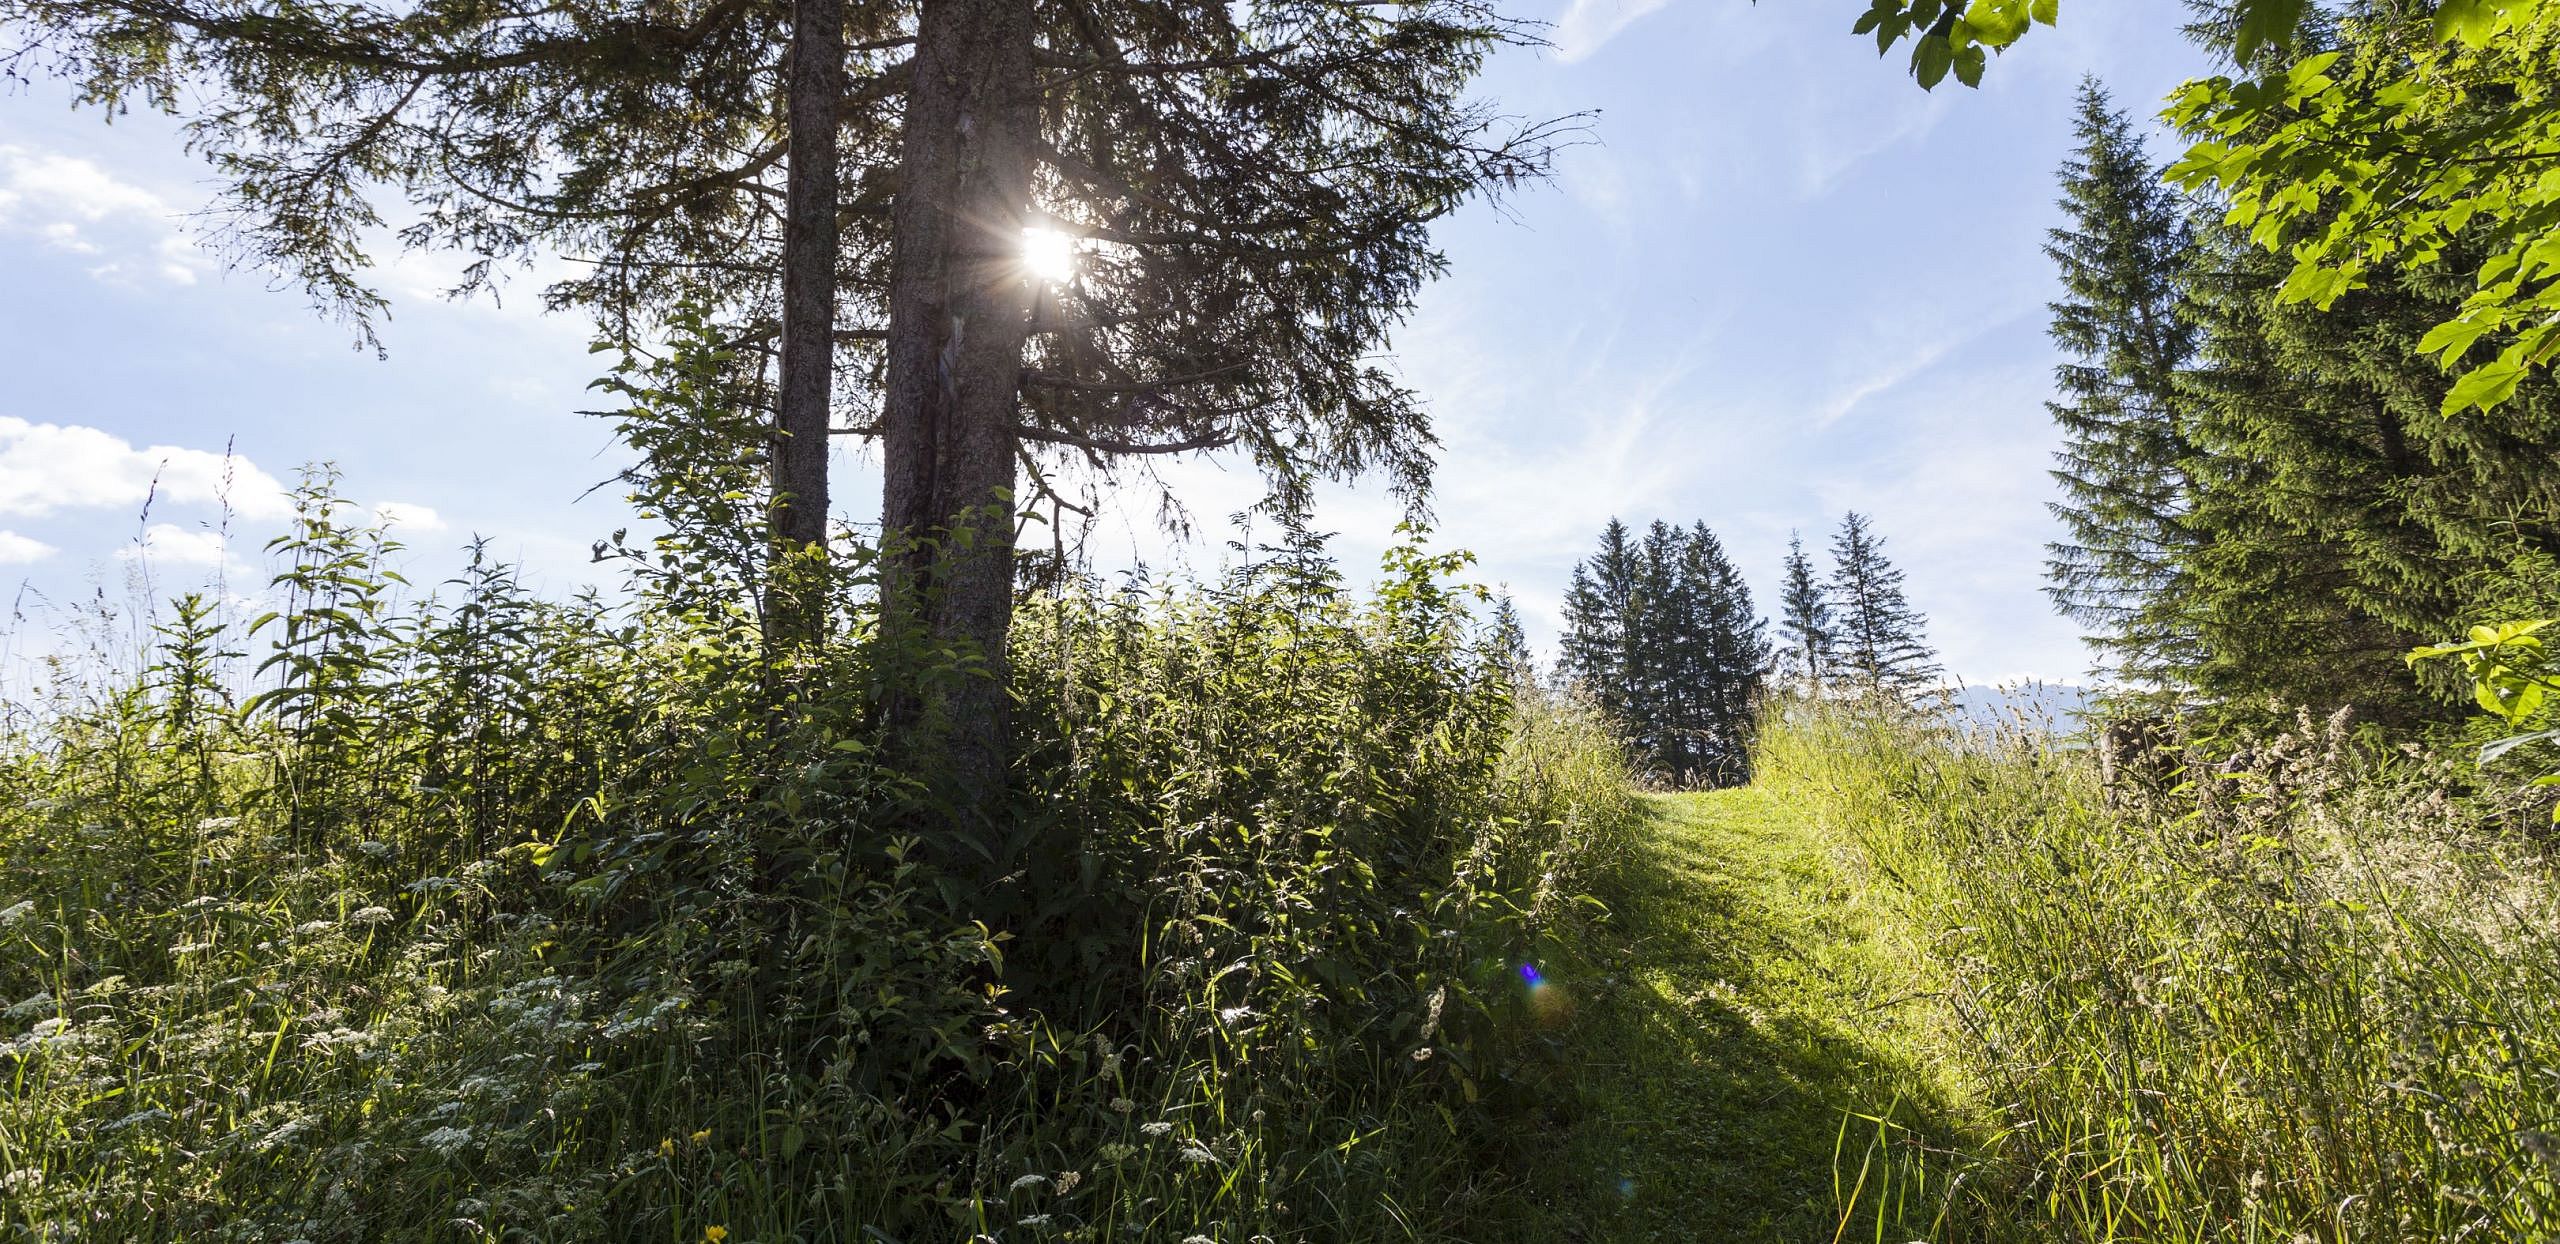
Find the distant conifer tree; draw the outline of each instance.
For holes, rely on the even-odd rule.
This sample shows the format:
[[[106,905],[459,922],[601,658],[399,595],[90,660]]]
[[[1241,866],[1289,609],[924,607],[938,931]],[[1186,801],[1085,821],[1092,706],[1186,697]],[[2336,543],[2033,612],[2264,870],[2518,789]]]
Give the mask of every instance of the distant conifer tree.
[[[1831,671],[1832,651],[1835,642],[1833,614],[1823,586],[1803,548],[1800,535],[1791,531],[1781,590],[1779,632],[1781,677],[1810,693],[1819,693]]]
[[[1685,530],[1657,520],[1638,543],[1623,523],[1613,520],[1604,531],[1599,552],[1576,567],[1567,600],[1561,671],[1617,722],[1631,750],[1661,781],[1680,786],[1728,784],[1744,780],[1756,702],[1769,660],[1765,621],[1754,614],[1749,590],[1713,535],[1701,523]]]
[[[1695,602],[1687,612],[1694,620],[1690,641],[1695,653],[1691,685],[1697,694],[1693,728],[1700,743],[1693,780],[1702,785],[1734,785],[1749,780],[1749,749],[1756,730],[1758,706],[1771,655],[1766,621],[1755,612],[1749,588],[1725,553],[1720,541],[1702,523],[1693,526],[1684,555],[1684,594]]]
[[[1832,542],[1834,568],[1827,590],[1838,618],[1835,655],[1837,675],[1862,690],[1876,690],[1906,697],[1934,685],[1943,673],[1923,635],[1927,620],[1907,602],[1903,589],[1904,573],[1883,554],[1883,538],[1874,532],[1867,516],[1850,511]]]
[[[1506,588],[1496,596],[1487,644],[1492,659],[1511,674],[1516,683],[1525,685],[1535,680],[1534,660],[1514,599]]]
[[[1629,617],[1633,611],[1639,573],[1639,553],[1623,523],[1613,518],[1603,532],[1599,552],[1575,567],[1565,603],[1567,621],[1559,658],[1559,680],[1581,686],[1601,711],[1620,722],[1628,721],[1628,689],[1632,676]]]

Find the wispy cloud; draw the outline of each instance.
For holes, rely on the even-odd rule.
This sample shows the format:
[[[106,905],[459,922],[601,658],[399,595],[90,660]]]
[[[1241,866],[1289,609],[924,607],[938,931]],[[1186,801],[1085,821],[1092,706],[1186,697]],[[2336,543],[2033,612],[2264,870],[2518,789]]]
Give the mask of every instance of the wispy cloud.
[[[1961,336],[1951,336],[1921,344],[1839,387],[1814,408],[1811,425],[1815,430],[1827,429],[1849,415],[1868,399],[1884,394],[1927,372],[1965,339]]]
[[[434,507],[411,503],[387,501],[374,506],[372,512],[376,519],[386,527],[395,527],[418,533],[444,531],[449,526]]]
[[[127,561],[149,561],[157,564],[212,567],[225,565],[229,559],[229,541],[224,532],[207,528],[182,526],[174,523],[153,523],[135,543],[118,550],[117,558]]]
[[[154,191],[120,177],[90,159],[0,143],[0,231],[26,234],[57,250],[103,260],[87,270],[102,280],[122,280],[142,270],[175,284],[194,284],[208,265],[204,256],[178,228],[178,209]]]
[[[1559,59],[1570,64],[1586,59],[1634,23],[1665,6],[1670,0],[1571,0],[1554,25],[1553,42]]]

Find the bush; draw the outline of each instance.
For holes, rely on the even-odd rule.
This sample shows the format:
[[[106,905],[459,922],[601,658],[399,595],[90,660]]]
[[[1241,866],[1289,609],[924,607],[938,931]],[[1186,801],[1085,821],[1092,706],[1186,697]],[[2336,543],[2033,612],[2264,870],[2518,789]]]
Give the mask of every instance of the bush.
[[[42,701],[12,707],[0,760],[0,1237],[268,1241],[750,1239],[1453,1239],[1478,1189],[1479,1084],[1513,1055],[1508,968],[1572,922],[1587,860],[1628,817],[1622,770],[1600,733],[1516,692],[1474,636],[1456,559],[1399,548],[1377,593],[1355,597],[1306,535],[1211,587],[1059,591],[1026,606],[1013,663],[1022,758],[1013,816],[984,842],[938,835],[917,785],[881,757],[859,583],[839,584],[832,641],[786,658],[759,647],[749,542],[647,545],[631,603],[539,602],[483,558],[438,596],[413,601],[320,477],[307,486],[272,617],[242,628],[199,599],[179,605],[140,673],[64,677]],[[242,698],[241,654],[265,645],[258,695]]]
[[[2560,1205],[2560,1142],[2552,1135],[2560,1072],[2560,940],[2547,853],[2517,829],[2536,820],[2502,800],[2456,801],[2457,775],[2419,757],[2360,745],[2344,722],[2310,723],[2224,755],[2173,747],[2175,783],[2112,807],[2085,752],[2042,731],[1960,736],[1929,720],[1806,707],[1765,734],[1760,772],[1839,835],[1933,941],[1958,984],[1952,997],[2004,1137],[1967,1177],[1947,1220],[1983,1238],[2110,1240],[2522,1240],[2548,1237]]]

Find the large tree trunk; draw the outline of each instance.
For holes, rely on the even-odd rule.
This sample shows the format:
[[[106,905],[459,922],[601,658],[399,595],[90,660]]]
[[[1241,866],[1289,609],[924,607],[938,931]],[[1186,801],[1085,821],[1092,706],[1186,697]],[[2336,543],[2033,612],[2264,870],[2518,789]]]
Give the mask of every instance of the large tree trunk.
[[[828,450],[839,237],[839,163],[837,113],[845,82],[843,0],[794,0],[786,102],[789,150],[783,264],[783,297],[777,419],[770,463],[773,498],[771,529],[776,573],[768,586],[767,632],[777,646],[794,646],[815,639],[823,625],[824,598],[813,561],[823,558],[828,512]]]
[[[885,403],[883,412],[884,492],[883,634],[892,668],[888,710],[913,762],[967,820],[995,809],[1007,772],[1005,656],[1013,599],[1012,500],[1016,455],[1016,397],[1034,287],[1019,263],[1038,120],[1030,8],[1019,0],[925,0],[919,16],[898,189],[895,195]],[[957,652],[966,665],[950,670],[943,654]]]

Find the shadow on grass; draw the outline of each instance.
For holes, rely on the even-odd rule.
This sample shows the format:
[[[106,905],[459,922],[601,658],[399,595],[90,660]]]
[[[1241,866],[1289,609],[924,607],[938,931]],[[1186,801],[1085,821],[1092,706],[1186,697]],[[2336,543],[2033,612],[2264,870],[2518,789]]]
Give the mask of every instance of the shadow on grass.
[[[1654,799],[1646,829],[1604,885],[1611,918],[1576,961],[1548,965],[1544,989],[1557,990],[1540,1064],[1506,1086],[1499,1105],[1519,1121],[1503,1159],[1516,1185],[1471,1240],[1683,1241],[1909,1240],[1931,1236],[1944,1158],[1967,1146],[1950,1095],[1906,1053],[1922,1038],[1920,967],[1876,937],[1872,915],[1858,908],[1819,845],[1766,796],[1750,790]]]

